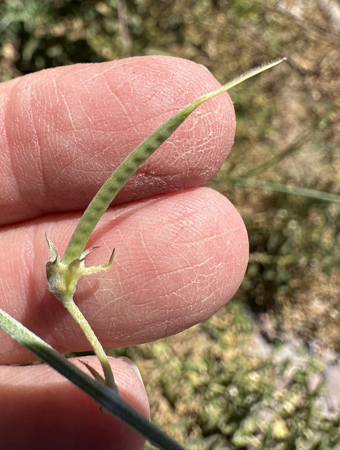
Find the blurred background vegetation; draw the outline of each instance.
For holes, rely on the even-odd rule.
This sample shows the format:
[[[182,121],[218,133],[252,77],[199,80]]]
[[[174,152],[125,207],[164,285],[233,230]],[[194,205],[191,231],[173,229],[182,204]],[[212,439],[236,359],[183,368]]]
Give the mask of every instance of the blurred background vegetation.
[[[265,62],[285,56],[289,61],[234,89],[231,94],[237,114],[237,131],[233,150],[219,173],[208,185],[229,197],[245,219],[250,241],[250,263],[243,283],[233,302],[203,324],[176,337],[138,348],[121,350],[138,363],[146,383],[154,420],[190,449],[296,449],[339,449],[338,418],[321,417],[315,405],[323,382],[312,390],[309,385],[310,373],[323,371],[313,358],[327,353],[336,358],[340,351],[340,259],[339,245],[340,189],[340,6],[337,0],[88,0],[1,0],[0,5],[0,80],[4,81],[43,69],[82,62],[98,62],[138,55],[163,54],[186,58],[206,66],[221,83]],[[305,366],[289,371],[289,363],[275,363],[274,352],[265,358],[248,358],[247,351],[260,336],[266,349],[288,344],[308,353]]]

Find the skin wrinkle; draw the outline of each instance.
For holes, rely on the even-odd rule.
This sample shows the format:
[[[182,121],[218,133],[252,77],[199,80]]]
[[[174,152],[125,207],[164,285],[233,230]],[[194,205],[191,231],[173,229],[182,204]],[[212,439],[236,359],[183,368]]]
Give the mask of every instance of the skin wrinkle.
[[[76,64],[69,67],[64,71],[65,75],[63,76],[63,80],[66,80],[67,84],[69,84],[69,78],[72,78],[72,80],[77,79],[79,83],[83,78],[79,76],[86,72],[92,71],[94,64],[88,64],[90,63],[87,64]],[[91,80],[101,76],[106,71],[103,71],[99,73],[88,79],[88,81],[93,81]],[[45,72],[45,76],[48,76],[46,70]]]
[[[134,89],[134,83],[142,77],[136,75],[132,73],[133,76],[129,77],[128,81],[125,81],[114,90],[119,92],[124,85],[128,84],[131,91],[131,98],[134,98],[135,94]],[[158,111],[155,115],[150,114],[145,118],[143,118],[143,127],[150,122],[153,124],[155,118],[159,118],[159,113]],[[158,97],[157,93],[154,93],[151,88],[148,92],[148,96],[144,100],[145,103],[151,103],[153,99]],[[128,117],[135,132],[140,140],[140,134],[137,130],[134,121],[132,120],[133,114],[130,113],[125,109]],[[121,102],[115,91],[114,93],[113,93],[119,102]],[[111,87],[109,85],[107,79],[106,82],[111,92],[113,92]],[[135,101],[131,105],[129,101],[129,106],[133,106],[135,109]],[[166,116],[167,116],[166,112],[161,112]],[[148,80],[143,80],[144,84]],[[163,102],[161,102],[161,106],[163,107]]]
[[[92,132],[104,132],[110,135],[110,127],[111,123],[108,117],[106,117],[106,112],[110,107],[110,100],[116,98],[112,93],[107,83],[106,79],[102,76],[103,82],[100,87],[106,86],[107,90],[104,95],[100,95],[98,99],[92,95],[87,86],[88,82],[84,83],[82,80],[82,85],[84,86],[87,95],[84,97],[90,106],[89,112],[92,113],[92,109],[95,109],[96,115],[96,119],[94,122],[90,114],[86,113],[86,108],[83,107],[83,102],[79,97],[78,103],[82,110],[85,117],[87,118],[88,122],[86,125],[88,127],[89,124],[94,125],[94,126],[90,128]],[[94,90],[96,86],[91,85],[92,89]],[[103,124],[105,125],[103,128]]]
[[[189,263],[189,265],[178,268],[172,270],[168,270],[158,275],[159,278],[166,276],[173,275],[178,275],[182,272],[184,271],[184,272],[188,270],[189,267],[193,267],[192,264]],[[209,258],[208,258],[200,264],[196,264],[195,267],[200,267],[204,265],[205,263],[210,261],[213,257],[213,256]],[[172,290],[172,292],[176,292],[174,291]]]
[[[184,259],[185,264],[187,265],[181,265],[181,267],[174,270],[167,270],[161,274],[160,275],[160,276],[169,275],[179,275],[181,271],[184,271],[191,267],[194,269],[202,266],[207,264],[213,257],[214,259],[214,255],[209,256],[211,257],[206,257],[206,255],[202,255],[204,259],[200,262],[195,261],[195,262]],[[199,249],[196,248],[195,250],[197,254],[199,253]]]
[[[91,125],[93,125],[93,121],[90,115],[88,114],[81,101],[77,102],[79,103],[79,107],[81,108],[83,114]],[[85,88],[86,90],[86,86],[84,86]],[[100,130],[99,131],[100,133]],[[106,133],[107,135],[107,132]]]
[[[36,119],[37,116],[32,112],[31,127],[34,131],[34,135],[37,136],[35,150],[34,155],[36,155],[35,162],[39,161],[39,164],[35,167],[39,167],[39,175],[40,173],[39,182],[36,184],[34,192],[37,193],[39,192],[38,199],[41,195],[41,197],[45,197],[49,195],[49,191],[48,186],[49,186],[48,177],[49,177],[48,172],[46,173],[42,149],[42,145],[40,142],[39,137],[43,136],[40,132],[41,126],[38,133],[38,127],[39,119]],[[45,213],[55,209],[55,205],[53,193],[50,197],[50,201],[48,207],[46,205],[44,211]],[[32,106],[33,95],[29,95],[29,101]],[[32,111],[35,111],[35,109],[31,107]],[[37,173],[36,169],[34,172]],[[30,87],[30,92],[32,91]]]
[[[14,254],[18,252],[18,256],[13,262],[9,259],[8,272],[16,275],[14,278],[15,282],[18,286],[22,286],[26,285],[26,281],[27,277],[32,273],[32,260],[34,263],[35,255],[33,244],[33,238],[29,234],[26,238],[24,243],[19,241],[14,243],[14,245],[11,250]],[[20,316],[23,310],[23,303],[21,302],[14,303],[15,309],[15,315]],[[18,264],[22,265],[22,270],[18,271],[17,268]],[[9,276],[5,278],[6,281],[12,278]]]
[[[196,287],[197,285],[195,281],[195,279],[190,279],[189,281],[176,289],[171,291],[171,296],[176,296],[182,300],[183,295],[182,293],[184,290],[184,294],[192,286]],[[192,298],[188,301],[190,301],[189,305],[191,306],[191,303],[193,300],[194,295],[192,295]],[[180,308],[186,309],[187,307],[187,305],[185,305]],[[200,295],[201,293],[203,291],[200,291]],[[196,293],[197,295],[197,291],[196,289]]]
[[[34,156],[35,164],[40,176],[39,181],[39,188],[44,189],[46,185],[46,180],[44,175],[42,155],[41,152],[41,146],[39,142],[39,135],[37,131],[37,127],[34,118],[34,108],[32,104],[32,97],[31,93],[32,91],[30,86],[29,89],[28,95],[29,101],[29,110],[32,112],[29,117],[30,119],[31,130],[33,131],[33,142],[35,143],[34,148]]]
[[[97,173],[98,169],[91,168],[89,165],[92,161],[98,161],[98,155],[89,155],[86,161],[87,162],[86,167],[85,171],[84,169],[79,171],[78,167],[81,167],[81,164],[77,164],[79,159],[80,159],[83,164],[85,162],[82,151],[79,158],[75,154],[72,160],[66,165],[64,165],[63,169],[59,171],[55,181],[62,179],[63,174],[68,168],[72,168],[74,171],[79,172],[85,175],[91,175],[91,173]],[[78,99],[77,104],[83,112],[83,115],[89,118],[89,117],[84,108],[81,101]],[[83,130],[87,130],[88,124],[84,125]],[[75,126],[72,134],[76,131],[80,131],[79,126],[75,131]],[[78,138],[75,136],[73,140],[76,144]],[[62,91],[60,90],[61,97],[63,97]],[[68,105],[66,105],[67,109],[69,111]],[[90,124],[92,121],[90,118]],[[93,134],[93,130],[92,132],[91,134]],[[69,131],[66,132],[69,133]],[[76,145],[73,146],[76,147]]]
[[[40,164],[37,164],[37,168],[38,166],[40,170],[40,175],[42,183],[42,189],[44,193],[43,196],[48,196],[48,190],[49,192],[48,185],[49,187],[48,179],[48,175],[46,175],[46,171],[45,168],[43,155],[41,149],[42,147],[39,141],[39,134],[37,131],[37,127],[35,123],[34,116],[34,112],[32,115],[32,125],[34,129],[34,132],[37,137],[37,158]],[[53,194],[50,196],[51,204],[53,206],[52,210],[57,208],[56,207]],[[32,107],[32,96],[30,96],[30,103]],[[46,209],[45,208],[45,212],[49,211]],[[33,107],[31,111],[34,111]],[[56,93],[57,91],[57,86],[56,88]],[[52,81],[55,83],[55,80]],[[51,211],[50,207],[49,209]]]
[[[12,170],[12,165],[10,156],[8,151],[9,147],[7,128],[7,124],[6,117],[7,117],[6,110],[8,107],[8,99],[11,93],[5,91],[0,97],[0,113],[6,119],[0,125],[0,146],[4,148],[4,152],[0,152],[0,157],[1,163],[0,167],[1,173],[1,179],[5,182],[2,191],[2,196],[4,203],[5,201],[4,208],[10,208],[11,204],[11,200],[15,200],[15,196],[11,190],[11,186],[13,191],[17,193],[17,181],[11,172]],[[7,171],[3,170],[7,167]],[[16,184],[13,186],[13,181]]]
[[[58,87],[54,78],[52,78],[52,82],[55,88],[55,92],[58,94],[66,108],[70,122],[72,129],[71,131],[78,131],[76,126],[73,120],[71,111],[61,89],[58,89]]]
[[[74,163],[78,162],[76,160],[73,162],[69,162],[66,166],[59,170],[55,178],[54,179],[55,182],[57,182],[63,178],[63,174],[67,171],[68,168],[73,167],[75,168],[73,169],[81,175],[81,176],[90,175],[91,175],[91,171],[85,171],[79,168],[80,169],[77,169],[77,165]],[[79,163],[79,166],[81,166],[81,163]],[[80,160],[83,158],[79,157]],[[60,208],[56,208],[57,210]]]
[[[181,98],[182,96],[183,89],[179,88],[178,92],[176,92],[176,103],[171,95],[171,91],[167,97],[169,97],[169,101],[164,104],[164,97],[167,93],[166,90],[166,86],[162,85],[161,91],[160,89],[154,90],[151,83],[147,98],[144,100],[153,105],[152,112],[157,107],[157,112],[149,115],[146,119],[145,123],[150,124],[154,127],[155,119],[164,118],[164,120],[156,120],[161,123],[168,118],[173,114],[181,109],[181,107],[176,106],[177,100]],[[134,95],[134,88],[132,83],[132,92]],[[159,83],[157,80],[156,82],[158,85]],[[169,79],[169,85],[171,82]],[[142,78],[141,76],[138,78]]]
[[[9,138],[12,134],[11,130],[12,128],[12,124],[10,119],[9,109],[11,105],[11,100],[13,96],[13,91],[17,86],[18,82],[22,80],[19,79],[14,85],[9,94],[9,96],[5,111],[4,121],[5,125],[7,139],[7,143],[8,153],[10,157],[12,176],[15,181],[17,190],[20,197],[27,196],[23,195],[25,191],[22,186],[22,173],[18,173],[18,167],[21,172],[21,166],[17,164],[15,157],[15,152],[11,144],[11,140]],[[38,213],[41,213],[41,209],[36,208],[36,206],[30,203]],[[28,115],[27,114],[26,120],[32,116]],[[25,83],[20,83],[24,86],[25,86]],[[25,87],[23,87],[23,91],[25,91]],[[23,149],[23,146],[21,146],[21,149]],[[32,200],[28,200],[29,202]]]
[[[108,88],[111,92],[111,93],[117,101],[119,104],[121,108],[125,113],[127,118],[130,125],[130,129],[127,124],[126,127],[124,131],[129,131],[133,130],[135,134],[135,139],[140,139],[140,134],[137,129],[133,119],[130,114],[123,102],[119,97],[117,90],[115,91],[117,92],[113,92],[111,87],[107,84]]]
[[[191,275],[187,277],[190,281],[187,283],[185,283],[178,287],[178,289],[171,289],[171,295],[174,295],[179,296],[179,293],[184,290],[185,291],[190,285],[197,286],[197,281],[198,277],[204,278],[202,277],[205,277],[201,274],[196,274],[195,277],[191,276]],[[205,262],[202,262],[202,264],[197,264],[192,266],[192,270],[189,272],[195,272],[195,268],[205,265]],[[169,296],[169,292],[168,291],[165,295],[159,294],[157,296],[157,301],[163,298]],[[181,268],[181,270],[188,270],[189,266]],[[166,273],[162,275],[168,275],[168,273]]]
[[[186,157],[187,155],[191,153],[190,150],[186,151],[181,154],[179,154],[177,158],[175,157],[173,165],[175,166],[179,161],[185,164],[186,166],[186,170],[182,169],[182,171],[178,171],[177,174],[188,173],[190,173],[192,169],[188,164]],[[200,159],[202,155],[202,149],[204,149],[205,145],[205,143],[201,145],[197,145],[195,151],[197,155],[197,158]],[[174,175],[174,172],[170,172],[167,174],[162,175],[165,176],[170,176],[170,177]],[[181,141],[185,144],[185,140]]]

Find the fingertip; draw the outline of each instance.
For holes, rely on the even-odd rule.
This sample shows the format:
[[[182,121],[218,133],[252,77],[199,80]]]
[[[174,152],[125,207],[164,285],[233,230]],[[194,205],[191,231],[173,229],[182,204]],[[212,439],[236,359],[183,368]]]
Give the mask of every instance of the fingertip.
[[[247,265],[249,248],[246,229],[241,217],[231,202],[218,192],[207,188],[197,188],[148,199],[109,209],[102,218],[88,245],[100,247],[87,263],[97,265],[106,260],[111,247],[117,247],[117,253],[114,263],[109,271],[82,278],[77,288],[76,301],[105,348],[112,348],[138,344],[177,333],[211,316],[232,298],[242,281]],[[11,254],[11,266],[4,260],[2,266],[3,277],[12,281],[3,296],[3,309],[23,323],[61,352],[88,350],[89,345],[79,328],[60,302],[47,290],[44,266],[47,256],[47,246],[42,233],[47,232],[62,254],[76,223],[76,217],[64,217],[58,220],[54,217],[3,234],[1,241],[5,254]],[[3,364],[28,361],[29,352],[4,335],[0,355]],[[27,254],[26,271],[13,273],[12,267],[22,264],[22,256]],[[33,248],[35,257],[31,258]]]
[[[77,65],[47,70],[14,80],[1,87],[7,94],[7,101],[0,110],[0,127],[5,124],[5,139],[0,141],[2,158],[9,162],[0,166],[0,186],[4,208],[0,223],[9,223],[36,217],[47,212],[76,210],[84,208],[107,178],[123,159],[155,129],[180,109],[200,96],[221,87],[218,81],[204,68],[198,64],[179,58],[160,56],[130,58],[106,63]],[[235,118],[233,106],[228,94],[224,93],[200,106],[141,168],[131,179],[116,198],[116,204],[204,184],[216,173],[227,156],[234,140]]]

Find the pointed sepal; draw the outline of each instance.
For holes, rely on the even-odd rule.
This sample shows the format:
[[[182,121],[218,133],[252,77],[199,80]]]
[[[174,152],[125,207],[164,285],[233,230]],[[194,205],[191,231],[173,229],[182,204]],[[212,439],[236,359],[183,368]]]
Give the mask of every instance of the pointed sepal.
[[[110,268],[112,264],[114,256],[114,249],[111,255],[108,263],[96,266],[88,267],[85,266],[85,258],[94,250],[99,247],[93,247],[86,250],[81,254],[80,258],[74,260],[68,264],[63,263],[62,259],[59,255],[55,246],[46,235],[46,238],[49,249],[49,259],[46,265],[46,273],[50,290],[60,301],[64,302],[73,297],[78,279],[82,276],[104,271]]]
[[[95,379],[101,383],[103,385],[105,385],[105,380],[91,365],[86,362],[79,360],[78,361],[85,366]]]

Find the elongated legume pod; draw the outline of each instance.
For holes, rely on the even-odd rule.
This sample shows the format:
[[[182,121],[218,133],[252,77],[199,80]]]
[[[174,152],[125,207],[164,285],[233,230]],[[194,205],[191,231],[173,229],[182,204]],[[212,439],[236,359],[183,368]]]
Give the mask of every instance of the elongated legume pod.
[[[197,107],[206,101],[226,91],[247,79],[272,67],[282,62],[284,59],[274,61],[252,70],[244,74],[213,92],[204,95],[186,106],[160,126],[134,150],[130,153],[107,180],[95,196],[85,211],[76,228],[69,242],[62,260],[63,263],[67,264],[80,257],[94,229],[101,217],[117,194],[127,181],[138,169],[159,147],[184,121]]]

